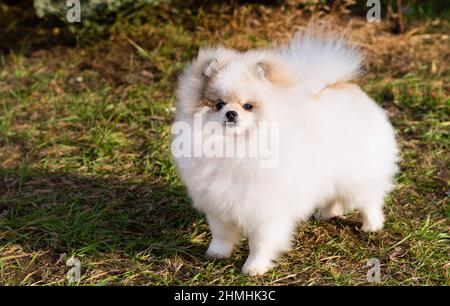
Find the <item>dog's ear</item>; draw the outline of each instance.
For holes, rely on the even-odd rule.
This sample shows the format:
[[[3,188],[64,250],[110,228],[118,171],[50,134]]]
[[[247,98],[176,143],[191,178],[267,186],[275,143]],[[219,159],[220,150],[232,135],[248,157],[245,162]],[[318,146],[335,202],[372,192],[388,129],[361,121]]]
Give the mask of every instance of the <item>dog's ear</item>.
[[[288,71],[284,65],[275,60],[265,60],[257,63],[255,69],[256,76],[260,79],[266,79],[277,85],[284,86],[289,86],[293,84],[296,78]]]
[[[264,62],[258,62],[256,65],[256,73],[258,77],[258,78],[262,79],[264,78],[269,79],[270,71],[270,67],[268,63]]]
[[[206,62],[205,66],[203,70],[203,75],[207,77],[208,78],[210,78],[218,72],[220,67],[218,60],[215,58]]]

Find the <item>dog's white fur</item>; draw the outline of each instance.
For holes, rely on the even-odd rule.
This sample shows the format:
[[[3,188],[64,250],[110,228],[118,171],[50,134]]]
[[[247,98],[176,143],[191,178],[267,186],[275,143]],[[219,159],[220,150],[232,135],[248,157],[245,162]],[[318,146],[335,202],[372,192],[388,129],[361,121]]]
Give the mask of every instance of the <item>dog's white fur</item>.
[[[255,129],[253,122],[280,122],[279,163],[276,168],[261,168],[260,164],[249,158],[175,158],[177,167],[193,201],[193,206],[206,214],[213,238],[207,251],[208,256],[221,258],[230,256],[234,246],[243,234],[249,240],[250,253],[243,267],[243,272],[252,275],[261,275],[271,268],[279,254],[290,249],[292,236],[299,221],[305,221],[312,215],[322,219],[328,219],[354,209],[360,210],[363,220],[362,231],[378,231],[383,227],[384,217],[383,211],[384,197],[393,188],[393,177],[396,172],[397,152],[394,131],[384,111],[356,85],[348,83],[359,74],[362,58],[360,52],[341,38],[316,36],[312,30],[295,37],[288,45],[278,48],[239,52],[221,47],[202,50],[181,76],[177,93],[176,122],[186,122],[192,126],[194,114],[202,113],[206,121],[223,122],[224,114],[232,108],[242,119],[236,126],[235,138],[241,142],[244,138],[242,131]],[[206,86],[224,101],[230,97],[234,98],[221,111],[201,104]],[[258,108],[250,113],[239,106],[248,101],[256,101]]]

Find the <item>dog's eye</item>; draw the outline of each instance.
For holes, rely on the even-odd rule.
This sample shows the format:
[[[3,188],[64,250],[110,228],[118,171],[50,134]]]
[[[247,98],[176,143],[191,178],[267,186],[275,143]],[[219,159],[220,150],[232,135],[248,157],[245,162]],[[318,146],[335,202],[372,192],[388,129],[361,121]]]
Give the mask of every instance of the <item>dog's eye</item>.
[[[249,109],[250,111],[253,107],[254,106],[248,103],[244,104],[243,107],[244,109],[249,111]]]
[[[216,105],[217,110],[221,110],[225,105],[226,103],[223,101],[221,100],[220,99]]]

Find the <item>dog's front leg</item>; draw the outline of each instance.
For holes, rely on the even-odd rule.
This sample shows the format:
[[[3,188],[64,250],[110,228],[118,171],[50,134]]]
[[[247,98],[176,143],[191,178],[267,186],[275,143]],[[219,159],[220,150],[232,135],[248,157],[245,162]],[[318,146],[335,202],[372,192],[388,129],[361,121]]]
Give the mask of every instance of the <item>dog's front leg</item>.
[[[257,275],[263,275],[274,266],[275,262],[274,262],[281,253],[288,251],[291,247],[291,240],[293,232],[295,228],[295,222],[290,222],[287,220],[282,220],[278,221],[271,221],[260,226],[248,235],[250,253],[242,269],[243,273],[254,276]]]
[[[206,253],[208,256],[216,258],[226,258],[230,256],[233,250],[234,246],[238,241],[240,237],[240,233],[235,224],[223,220],[219,218],[212,214],[207,214],[207,218],[210,229],[212,233],[212,240],[210,244]]]

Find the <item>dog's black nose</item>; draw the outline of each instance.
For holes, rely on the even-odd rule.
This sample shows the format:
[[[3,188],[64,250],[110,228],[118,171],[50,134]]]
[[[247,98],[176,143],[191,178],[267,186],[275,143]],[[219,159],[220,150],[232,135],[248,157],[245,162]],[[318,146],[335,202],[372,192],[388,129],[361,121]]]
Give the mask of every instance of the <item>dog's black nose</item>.
[[[226,114],[226,116],[228,120],[228,121],[233,122],[237,121],[236,120],[237,115],[238,117],[238,113],[235,111],[228,111]]]

